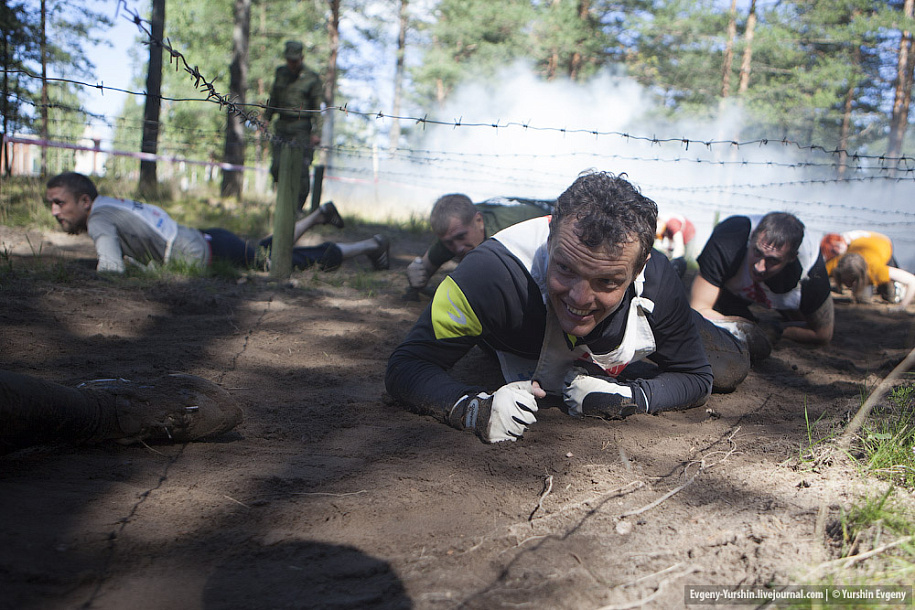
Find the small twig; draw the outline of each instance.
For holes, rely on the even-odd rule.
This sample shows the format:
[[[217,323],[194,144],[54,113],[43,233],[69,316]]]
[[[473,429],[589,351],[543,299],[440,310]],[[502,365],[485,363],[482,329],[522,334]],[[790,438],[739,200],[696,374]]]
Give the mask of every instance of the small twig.
[[[168,457],[165,454],[153,448],[149,445],[143,440],[141,439],[137,439],[140,444],[150,451],[164,457]]]
[[[517,544],[516,544],[514,548],[518,548],[525,544],[527,542],[532,540],[536,540],[546,538],[549,536],[547,535],[537,535],[535,536],[531,536],[521,541]]]
[[[629,610],[648,605],[656,599],[661,596],[668,584],[677,579],[700,570],[696,567],[689,567],[684,570],[660,582],[655,592],[642,599],[630,603],[615,605],[609,605],[601,607],[597,610]]]
[[[596,497],[587,499],[564,506],[559,510],[553,513],[536,518],[539,519],[545,519],[582,506],[589,503],[598,502],[605,498],[614,494],[619,494],[630,493],[644,486],[644,482],[636,480],[629,483],[621,487],[616,488],[604,493],[600,494]],[[627,489],[631,487],[633,489]]]
[[[682,566],[684,562],[679,562],[675,564],[658,572],[641,577],[631,582],[620,585],[620,587],[628,587],[640,582],[660,575],[674,570]]]
[[[837,567],[848,568],[869,558],[882,553],[892,548],[915,540],[915,535],[909,535],[866,552],[825,562],[819,565],[805,575],[806,579],[824,570],[829,570]]]
[[[731,448],[727,452],[717,451],[712,452],[706,455],[702,459],[703,464],[710,456],[724,453],[724,456],[720,459],[712,464],[706,466],[702,469],[709,469],[722,463],[737,451],[737,446],[733,439],[741,429],[739,425],[726,439]]]
[[[862,426],[873,407],[883,396],[889,390],[890,386],[910,368],[915,364],[915,348],[913,348],[900,364],[891,371],[872,392],[861,406],[851,422],[838,440],[837,445],[840,450],[847,451],[853,438]]]
[[[529,516],[528,521],[532,521],[535,515],[542,507],[544,499],[550,494],[552,489],[553,483],[553,476],[549,475],[546,479],[544,483],[544,490],[541,494],[539,498],[537,506],[532,511]]]
[[[314,492],[293,492],[292,496],[293,495],[304,495],[327,496],[340,497],[360,494],[367,493],[367,490],[361,490],[356,492],[340,493]]]
[[[685,483],[675,488],[649,504],[637,509],[623,513],[620,517],[626,517],[638,515],[651,509],[659,505],[692,483],[703,470],[703,464],[700,463],[700,467],[692,477]]]
[[[248,509],[252,508],[248,505],[233,498],[229,496],[224,494],[224,498],[225,498],[242,506]]]

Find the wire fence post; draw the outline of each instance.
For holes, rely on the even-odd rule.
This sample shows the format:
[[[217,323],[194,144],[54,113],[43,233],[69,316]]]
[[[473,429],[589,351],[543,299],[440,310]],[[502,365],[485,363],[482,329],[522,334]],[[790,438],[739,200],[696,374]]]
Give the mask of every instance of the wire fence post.
[[[311,211],[317,210],[320,206],[322,193],[324,170],[325,167],[322,163],[315,166],[314,172],[313,185],[311,191]]]
[[[292,255],[295,214],[297,207],[297,199],[304,156],[301,148],[285,142],[281,147],[276,203],[274,217],[274,229],[271,256],[270,276],[275,279],[288,278],[292,271]]]

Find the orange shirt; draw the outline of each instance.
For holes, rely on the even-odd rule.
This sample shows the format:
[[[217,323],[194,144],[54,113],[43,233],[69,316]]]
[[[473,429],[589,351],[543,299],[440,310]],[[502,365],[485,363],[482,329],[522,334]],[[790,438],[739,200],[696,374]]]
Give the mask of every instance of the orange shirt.
[[[874,285],[879,285],[890,281],[888,263],[893,254],[892,241],[884,235],[877,233],[871,233],[866,237],[861,237],[850,242],[846,253],[857,253],[864,259],[867,265],[870,282]],[[842,256],[826,261],[827,273],[831,275]]]

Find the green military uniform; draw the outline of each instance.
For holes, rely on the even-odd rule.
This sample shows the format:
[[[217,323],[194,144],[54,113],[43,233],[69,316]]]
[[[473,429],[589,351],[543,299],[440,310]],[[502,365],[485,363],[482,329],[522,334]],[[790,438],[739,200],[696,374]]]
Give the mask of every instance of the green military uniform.
[[[526,220],[551,214],[556,201],[548,200],[535,200],[510,197],[497,197],[473,205],[483,217],[484,221],[485,235],[487,239],[496,233],[504,229]],[[429,249],[428,253],[429,259],[436,269],[455,256],[440,240],[436,240]]]
[[[287,64],[277,68],[264,119],[269,122],[274,116],[278,117],[274,127],[274,134],[278,137],[273,143],[273,157],[270,171],[275,183],[278,182],[281,149],[284,143],[289,142],[304,149],[302,169],[297,203],[300,210],[309,193],[310,187],[309,169],[312,162],[314,150],[311,143],[313,130],[320,134],[320,113],[314,111],[319,110],[323,94],[322,84],[318,75],[300,63],[298,71],[293,71]],[[302,61],[302,43],[291,41],[286,43],[285,58]]]

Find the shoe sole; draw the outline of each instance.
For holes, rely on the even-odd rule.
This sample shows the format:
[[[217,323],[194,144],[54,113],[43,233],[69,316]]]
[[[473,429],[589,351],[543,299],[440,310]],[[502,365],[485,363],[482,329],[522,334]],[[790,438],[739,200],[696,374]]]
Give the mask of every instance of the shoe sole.
[[[385,237],[381,235],[375,235],[373,237],[383,249],[381,253],[376,255],[369,255],[369,258],[375,270],[390,270],[390,259],[389,255],[390,245],[389,240]]]
[[[326,223],[340,229],[344,228],[345,224],[344,221],[333,203],[334,202],[326,202],[320,206],[321,211],[326,217]]]

